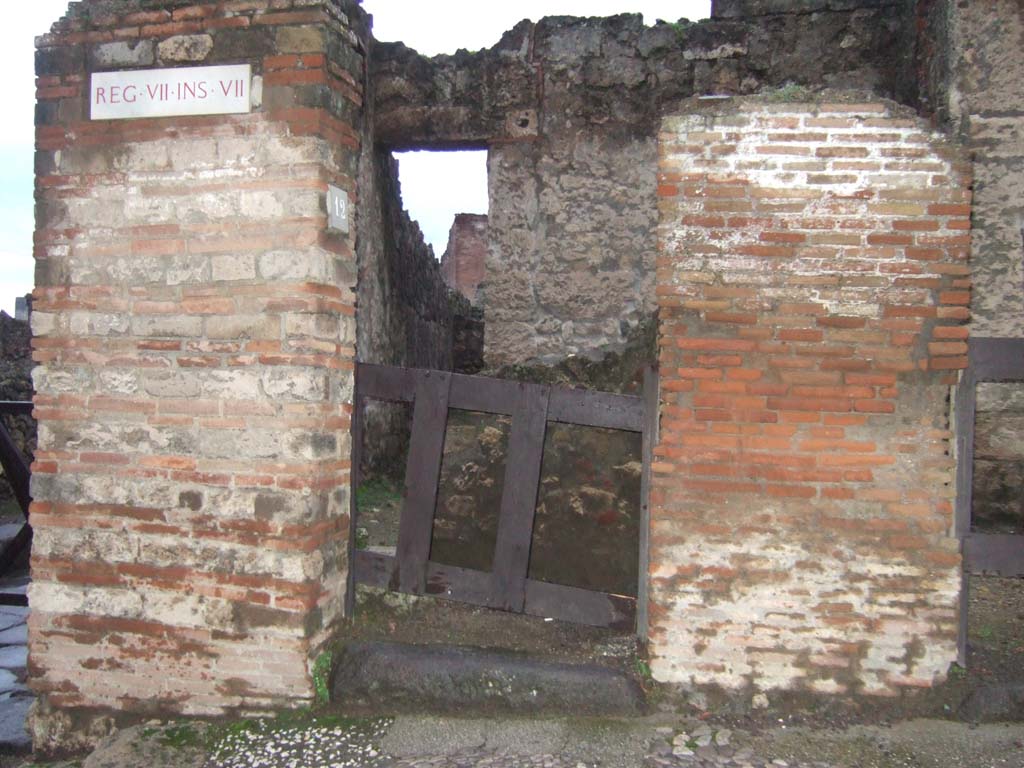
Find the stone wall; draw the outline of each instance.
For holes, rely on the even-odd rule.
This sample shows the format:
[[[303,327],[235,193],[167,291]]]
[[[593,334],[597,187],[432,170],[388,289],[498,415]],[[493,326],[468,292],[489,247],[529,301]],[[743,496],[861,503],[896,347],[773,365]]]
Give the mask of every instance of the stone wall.
[[[325,196],[329,182],[356,199],[366,32],[364,13],[350,0],[249,0],[243,2],[87,0],[73,4],[51,33],[38,38],[36,294],[33,318],[39,439],[33,478],[33,541],[29,674],[38,702],[32,725],[35,747],[42,752],[87,746],[122,718],[259,712],[312,702],[312,665],[341,617],[347,569],[349,419],[355,341],[354,238],[328,232]],[[250,114],[91,122],[88,111],[89,74],[101,70],[250,62],[256,101]]]
[[[960,554],[953,532],[954,462],[950,454],[949,391],[966,359],[970,193],[969,165],[911,114],[880,102],[786,104],[730,100],[714,106],[691,103],[682,116],[665,119],[661,136],[658,290],[661,327],[661,436],[653,467],[649,631],[654,676],[659,680],[753,692],[777,689],[888,695],[940,681],[956,658]]]
[[[1018,75],[1024,68],[1024,6],[1014,0],[985,0],[969,3],[935,0],[925,4],[923,18],[931,52],[922,71],[937,118],[968,147],[974,158],[975,185],[972,242],[972,271],[976,290],[972,293],[972,336],[1024,338],[1024,83]],[[1020,530],[1024,520],[1019,504],[1024,456],[1024,424],[1021,420],[1019,397],[1012,395],[1014,385],[979,385],[975,441],[978,448],[974,474],[973,512],[988,530]]]
[[[418,225],[403,208],[396,161],[387,153],[372,149],[372,144],[364,150],[364,162],[369,166],[364,176],[361,216],[365,216],[365,224],[360,227],[358,309],[359,361],[372,363],[449,370],[452,364],[452,311],[447,287],[431,246],[426,243]]]
[[[912,100],[915,80],[905,78],[907,37],[904,2],[863,1],[819,4],[813,9],[775,5],[765,17],[736,18],[740,4],[720,3],[715,20],[644,27],[638,14],[599,19],[556,17],[519,25],[490,50],[425,59],[399,43],[376,45],[373,58],[377,137],[386,147],[489,147],[490,248],[483,291],[487,317],[485,360],[489,368],[511,363],[552,362],[574,353],[595,358],[624,346],[631,330],[655,311],[656,137],[659,116],[693,94],[753,92],[790,83],[792,88],[857,86]]]
[[[455,216],[449,235],[447,247],[441,258],[441,268],[446,284],[451,288],[458,291],[472,303],[479,303],[478,289],[486,274],[488,243],[487,226],[488,218],[486,214],[459,213]]]
[[[1015,0],[985,0],[969,3],[936,3],[935,13],[945,26],[946,80],[938,84],[946,101],[940,106],[951,130],[963,140],[974,157],[975,189],[972,241],[973,276],[977,290],[972,295],[972,335],[986,337],[1024,337],[1024,131],[1024,80],[1017,75],[1024,70],[1024,48],[1019,44],[1024,35],[1024,6]]]

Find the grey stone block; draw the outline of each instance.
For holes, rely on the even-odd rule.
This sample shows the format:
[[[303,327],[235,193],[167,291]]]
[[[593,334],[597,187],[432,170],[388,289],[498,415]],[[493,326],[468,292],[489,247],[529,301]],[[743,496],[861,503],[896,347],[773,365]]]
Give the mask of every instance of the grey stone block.
[[[646,700],[637,681],[620,672],[596,665],[570,665],[462,647],[417,646],[383,642],[351,643],[341,655],[332,675],[332,700],[343,707],[387,711],[558,713],[587,716],[625,716],[643,714]]]

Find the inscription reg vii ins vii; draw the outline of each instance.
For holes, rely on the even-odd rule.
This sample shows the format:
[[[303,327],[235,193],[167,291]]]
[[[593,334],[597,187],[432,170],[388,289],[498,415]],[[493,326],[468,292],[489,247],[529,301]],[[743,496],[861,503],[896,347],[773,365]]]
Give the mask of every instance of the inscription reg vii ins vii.
[[[175,68],[94,73],[91,77],[90,98],[90,115],[92,120],[247,113],[251,110],[251,67],[244,65]]]

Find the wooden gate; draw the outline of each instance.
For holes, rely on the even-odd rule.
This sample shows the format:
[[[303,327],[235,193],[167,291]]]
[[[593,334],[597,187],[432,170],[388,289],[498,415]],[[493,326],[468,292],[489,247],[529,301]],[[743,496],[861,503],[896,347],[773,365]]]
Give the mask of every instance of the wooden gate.
[[[645,624],[649,465],[657,416],[657,378],[651,369],[646,372],[643,397],[569,389],[436,371],[357,364],[353,424],[353,486],[349,602],[350,616],[356,582],[417,595],[432,595],[502,610],[554,618],[579,623],[623,629]],[[643,455],[638,556],[640,564],[637,598],[594,591],[527,578],[546,426],[549,421],[642,433]],[[492,569],[489,573],[430,561],[430,547],[449,407],[512,417]],[[413,403],[412,430],[395,556],[355,548],[355,494],[362,441],[362,413],[367,398]]]
[[[958,386],[955,405],[957,436],[957,471],[956,532],[961,541],[963,560],[963,576],[961,596],[960,639],[959,664],[966,666],[968,574],[983,574],[1008,577],[1024,577],[1024,535],[975,532],[972,524],[976,385],[981,382],[1024,382],[1024,339],[1006,338],[971,338],[969,342],[969,366],[965,371]]]

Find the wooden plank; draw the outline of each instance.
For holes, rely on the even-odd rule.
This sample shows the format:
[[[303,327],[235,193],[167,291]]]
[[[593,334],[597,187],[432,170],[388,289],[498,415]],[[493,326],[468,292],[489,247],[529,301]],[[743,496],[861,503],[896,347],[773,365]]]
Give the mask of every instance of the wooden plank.
[[[976,411],[976,379],[972,370],[967,370],[963,374],[956,390],[954,410],[957,454],[955,516],[955,534],[960,538],[970,533],[971,526],[973,497],[974,438]]]
[[[970,365],[977,381],[985,381],[1024,380],[1024,339],[1012,338],[972,338],[968,340]]]
[[[358,363],[356,367],[356,376],[362,396],[377,399],[393,401],[411,402],[415,399],[417,383],[424,371],[390,366],[386,366],[364,363]]]
[[[959,601],[958,632],[958,647],[957,664],[964,669],[968,667],[967,658],[968,617],[969,595],[969,579],[966,569],[962,569],[961,574],[961,588]]]
[[[657,444],[660,421],[659,376],[657,367],[649,365],[644,368],[643,389],[644,417],[642,440],[641,509],[638,534],[639,538],[637,599],[636,606],[636,632],[641,639],[646,639],[648,620],[648,593],[650,549],[650,499],[651,469],[654,449]]]
[[[24,515],[28,520],[31,499],[30,490],[30,468],[25,458],[14,442],[5,425],[0,421],[0,464]]]
[[[395,582],[400,591],[421,595],[425,588],[427,562],[429,555],[447,419],[451,374],[437,371],[419,371],[418,376],[409,454],[406,468],[404,496],[400,520],[397,554],[398,566]]]
[[[485,607],[489,604],[491,589],[491,578],[489,573],[438,563],[432,561],[428,563],[426,593],[441,598],[459,601]]]
[[[525,585],[525,614],[629,631],[635,620],[635,600],[629,597],[602,593],[527,579]],[[426,594],[438,597],[481,606],[490,605],[491,574],[430,562],[427,569],[427,583]],[[396,559],[392,556],[366,551],[357,551],[354,566],[357,582],[386,589]]]
[[[449,405],[453,408],[506,415],[513,415],[518,388],[516,382],[480,376],[471,376],[460,374],[453,374]]]
[[[552,389],[548,415],[549,420],[558,422],[639,432],[643,431],[644,401],[641,397],[583,390],[562,389]]]
[[[491,607],[518,612],[523,609],[535,510],[539,484],[550,389],[545,386],[520,383],[516,410],[511,428],[493,564]]]
[[[460,568],[430,561],[427,566],[425,594],[481,606],[488,606],[491,582],[489,573]],[[354,562],[355,579],[358,583],[387,589],[397,561],[394,556],[363,550],[357,550]]]
[[[34,407],[32,401],[0,401],[0,414],[25,415],[31,415]]]
[[[354,566],[356,549],[355,545],[358,521],[357,491],[361,482],[361,467],[363,443],[363,426],[365,403],[365,398],[361,396],[360,381],[361,375],[360,370],[361,366],[357,364],[354,376],[352,403],[350,463],[350,478],[349,487],[350,505],[350,517],[348,547],[348,560],[349,566],[346,582],[344,609],[345,617],[353,617],[355,607],[355,570]]]
[[[634,598],[591,591],[567,586],[532,580],[527,580],[524,612],[530,615],[552,618],[574,623],[611,628],[623,631],[632,631],[636,618],[636,602]]]
[[[396,567],[395,557],[366,550],[355,550],[352,562],[353,582],[379,588],[388,588],[393,573]]]
[[[1024,576],[1024,535],[1000,534],[984,534],[970,533],[963,538],[964,567],[969,573],[1014,577]]]

